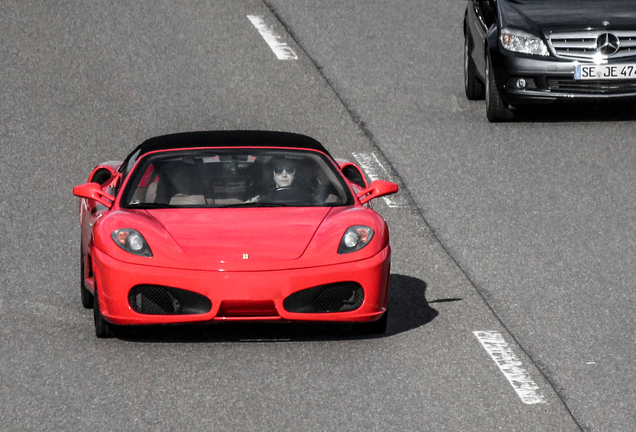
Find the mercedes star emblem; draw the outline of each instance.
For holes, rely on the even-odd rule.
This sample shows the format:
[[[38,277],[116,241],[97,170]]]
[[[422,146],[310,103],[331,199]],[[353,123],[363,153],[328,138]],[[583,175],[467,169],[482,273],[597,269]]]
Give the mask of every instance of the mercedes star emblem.
[[[619,48],[620,42],[617,36],[611,33],[603,33],[598,36],[596,45],[599,52],[603,55],[609,56],[616,53]]]

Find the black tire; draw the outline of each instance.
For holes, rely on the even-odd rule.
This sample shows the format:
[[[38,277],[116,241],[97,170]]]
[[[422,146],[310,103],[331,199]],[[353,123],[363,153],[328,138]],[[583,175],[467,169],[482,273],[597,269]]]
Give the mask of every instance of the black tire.
[[[354,324],[354,333],[361,335],[378,335],[383,334],[386,332],[388,320],[388,309],[382,316],[379,320],[371,322],[360,324]]]
[[[491,59],[487,55],[486,64],[486,87],[485,94],[487,119],[491,122],[504,122],[512,120],[514,116],[513,112],[511,110],[502,100],[496,85]]]
[[[101,313],[99,305],[99,297],[96,290],[95,292],[93,309],[94,311],[94,315],[95,333],[97,338],[112,338],[114,335],[113,331],[110,325],[104,318]]]
[[[80,283],[80,287],[81,301],[83,307],[87,309],[93,308],[94,298],[92,294],[86,287],[84,277],[85,279],[85,268],[83,254],[81,257]]]
[[[470,54],[471,47],[469,35],[466,32],[464,47],[464,80],[466,97],[470,100],[483,100],[485,96],[484,86],[478,77],[475,64]]]

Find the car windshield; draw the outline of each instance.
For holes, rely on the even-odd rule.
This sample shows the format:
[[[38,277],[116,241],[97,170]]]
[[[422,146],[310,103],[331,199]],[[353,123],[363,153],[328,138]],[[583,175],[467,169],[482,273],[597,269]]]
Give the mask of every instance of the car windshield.
[[[351,193],[331,160],[321,153],[313,151],[242,148],[227,148],[156,152],[143,157],[132,172],[121,201],[122,208],[206,207],[338,206],[352,204]]]

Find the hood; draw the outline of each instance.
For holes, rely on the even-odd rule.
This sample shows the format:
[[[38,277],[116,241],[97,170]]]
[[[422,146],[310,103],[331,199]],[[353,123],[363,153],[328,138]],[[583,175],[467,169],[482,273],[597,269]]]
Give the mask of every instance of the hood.
[[[159,223],[187,256],[194,262],[220,263],[239,262],[249,259],[250,262],[272,262],[298,259],[304,252],[324,218],[330,211],[330,207],[304,207],[302,208],[257,208],[207,209],[166,209],[148,210],[149,214]]]
[[[502,27],[511,27],[537,34],[542,33],[547,36],[551,31],[566,31],[611,29],[636,29],[636,8],[632,0],[498,0]]]

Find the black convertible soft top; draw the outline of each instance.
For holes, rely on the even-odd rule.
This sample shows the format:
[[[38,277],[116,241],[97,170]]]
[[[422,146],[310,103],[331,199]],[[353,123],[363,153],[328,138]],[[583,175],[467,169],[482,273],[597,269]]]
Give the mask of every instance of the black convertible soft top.
[[[203,131],[178,133],[151,138],[141,143],[133,153],[140,149],[139,156],[152,151],[186,148],[209,147],[271,147],[296,148],[317,150],[325,153],[331,157],[328,151],[316,140],[304,135],[285,132],[238,130],[227,130],[225,131]]]

